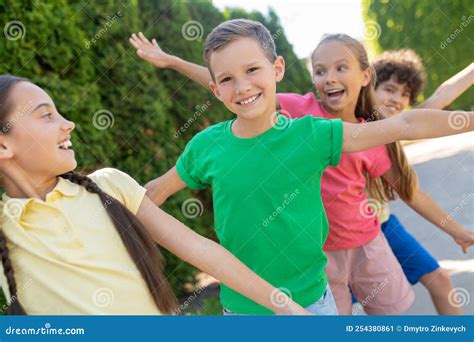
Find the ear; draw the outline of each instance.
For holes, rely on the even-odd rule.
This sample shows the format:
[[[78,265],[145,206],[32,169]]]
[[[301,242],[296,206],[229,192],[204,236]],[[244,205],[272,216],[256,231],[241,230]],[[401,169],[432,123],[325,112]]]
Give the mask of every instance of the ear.
[[[369,67],[363,71],[363,73],[362,86],[364,87],[370,84],[372,79],[373,73],[373,71],[371,67]]]
[[[209,83],[209,87],[210,89],[217,98],[222,102],[222,99],[219,91],[217,85],[213,82],[215,81],[210,81]]]
[[[283,57],[281,56],[277,56],[273,66],[274,66],[276,81],[276,82],[280,82],[283,79],[285,71],[285,61]]]
[[[13,153],[6,142],[6,139],[4,135],[0,134],[0,162],[5,160],[10,159],[13,157]]]

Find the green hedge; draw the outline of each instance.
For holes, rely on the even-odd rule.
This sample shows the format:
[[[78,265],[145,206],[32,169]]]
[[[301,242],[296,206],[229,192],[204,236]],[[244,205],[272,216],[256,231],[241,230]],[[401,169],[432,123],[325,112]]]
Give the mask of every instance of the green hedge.
[[[13,21],[20,21],[25,29],[24,38],[12,41],[3,36],[0,42],[0,74],[10,73],[28,78],[45,89],[52,97],[61,113],[76,123],[76,130],[73,138],[80,171],[87,172],[106,166],[118,168],[130,174],[142,184],[162,174],[174,165],[180,153],[191,137],[207,126],[232,117],[210,92],[171,71],[157,70],[139,59],[127,41],[131,33],[141,31],[157,39],[165,50],[197,63],[202,63],[202,47],[205,37],[213,27],[230,16],[221,12],[208,1],[198,2],[165,1],[97,2],[86,3],[62,0],[48,2],[7,0],[0,3],[0,23],[3,27]],[[211,195],[209,191],[199,192],[184,190],[172,197],[162,208],[200,233],[214,239]],[[248,14],[239,10],[232,10],[233,16],[251,17],[260,20],[272,30],[280,30],[276,41],[278,49],[290,61],[286,76],[290,82],[282,84],[280,90],[287,91],[304,92],[311,89],[311,77],[302,62],[298,61],[285,37],[276,15],[272,13],[268,18],[256,13]],[[166,252],[167,262],[166,272],[178,296],[184,293],[183,284],[194,281],[195,269]],[[181,211],[183,201],[192,197],[198,197],[204,205],[203,215],[193,219],[186,218]],[[192,19],[202,24],[201,37],[194,40],[183,39],[182,27]],[[102,110],[112,113],[114,122],[111,127],[100,131],[94,124],[94,114]],[[197,118],[181,135],[175,133],[193,117]]]

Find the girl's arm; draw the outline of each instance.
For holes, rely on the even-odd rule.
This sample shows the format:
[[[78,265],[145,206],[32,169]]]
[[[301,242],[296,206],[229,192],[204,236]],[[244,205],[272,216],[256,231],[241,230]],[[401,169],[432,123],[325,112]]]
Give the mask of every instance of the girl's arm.
[[[342,152],[356,152],[366,150],[381,145],[385,145],[392,142],[402,140],[414,140],[441,137],[472,131],[474,130],[474,112],[452,111],[448,111],[425,109],[411,109],[390,118],[362,124],[355,124],[343,122],[343,145]]]
[[[141,32],[137,34],[139,35],[133,34],[129,40],[131,44],[137,51],[138,56],[144,60],[159,68],[168,68],[173,69],[204,87],[210,89],[209,83],[212,81],[209,70],[205,67],[186,61],[176,56],[164,53],[155,39],[153,39],[151,43]]]
[[[472,63],[461,71],[449,79],[439,86],[436,90],[427,100],[420,104],[417,108],[434,109],[443,109],[449,105],[457,98],[467,90],[474,84],[474,63]]]
[[[153,204],[154,203],[145,195],[136,216],[148,230],[155,241],[182,259],[223,282],[231,288],[277,314],[294,314],[299,315],[310,314],[284,293],[275,288],[252,271],[229,252],[218,244],[201,236]]]
[[[449,235],[460,245],[464,253],[467,253],[467,247],[474,245],[474,233],[467,230],[446,212],[426,193],[419,190],[415,194],[413,200],[410,202],[404,202],[409,206],[426,220],[430,222]],[[388,171],[383,176],[396,191],[398,190],[396,186],[398,177],[396,172],[393,167]]]

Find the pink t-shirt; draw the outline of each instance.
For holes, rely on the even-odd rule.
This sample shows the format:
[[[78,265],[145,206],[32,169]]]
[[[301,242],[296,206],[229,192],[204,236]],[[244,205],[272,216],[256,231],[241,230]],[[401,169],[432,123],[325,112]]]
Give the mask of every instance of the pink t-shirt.
[[[324,250],[336,250],[357,248],[373,240],[380,231],[380,225],[371,200],[367,200],[365,191],[366,183],[365,176],[366,172],[372,178],[380,177],[391,168],[391,161],[386,146],[384,145],[364,151],[352,153],[343,153],[337,167],[329,166],[323,174],[321,182],[321,195],[330,226],[328,237],[324,246]],[[277,94],[282,114],[295,118],[307,115],[323,118],[334,119],[335,117],[326,111],[319,100],[311,92],[304,95],[287,93]]]

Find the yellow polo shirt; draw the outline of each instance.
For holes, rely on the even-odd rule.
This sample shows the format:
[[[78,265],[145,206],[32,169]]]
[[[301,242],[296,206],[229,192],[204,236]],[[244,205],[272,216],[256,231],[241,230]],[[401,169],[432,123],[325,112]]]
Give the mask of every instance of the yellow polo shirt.
[[[17,285],[19,299],[28,314],[57,315],[105,314],[110,315],[155,315],[160,314],[138,269],[127,252],[126,248],[98,196],[88,192],[84,188],[60,177],[57,185],[46,197],[45,201],[32,198],[26,199],[10,198],[4,193],[0,202],[1,225],[7,240]],[[90,176],[101,189],[125,205],[135,215],[147,191],[128,175],[116,169],[107,168],[96,171]],[[3,270],[0,262],[0,280],[3,291],[9,299],[10,297]]]

